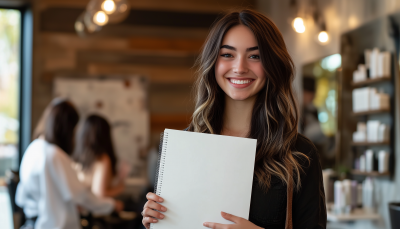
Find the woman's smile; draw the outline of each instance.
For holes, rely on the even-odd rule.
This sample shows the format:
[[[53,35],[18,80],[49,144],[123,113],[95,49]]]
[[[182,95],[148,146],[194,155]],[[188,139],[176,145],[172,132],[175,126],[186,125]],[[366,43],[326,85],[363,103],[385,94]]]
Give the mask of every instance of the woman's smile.
[[[255,80],[255,79],[248,78],[236,77],[229,77],[231,78],[227,78],[227,79],[232,86],[236,88],[245,88],[251,85]]]

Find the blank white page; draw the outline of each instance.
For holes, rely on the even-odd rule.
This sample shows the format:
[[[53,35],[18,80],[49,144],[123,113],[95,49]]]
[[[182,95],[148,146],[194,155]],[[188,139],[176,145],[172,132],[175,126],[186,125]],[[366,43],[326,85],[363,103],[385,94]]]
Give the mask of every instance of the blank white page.
[[[249,214],[256,148],[256,140],[252,139],[174,130],[166,129],[164,133],[164,140],[160,163],[159,178],[157,184],[157,192],[164,200],[163,205],[168,209],[165,213],[165,218],[156,223],[151,225],[151,229],[204,229],[203,222],[214,222],[227,224],[231,223],[220,216],[222,211],[247,219]]]

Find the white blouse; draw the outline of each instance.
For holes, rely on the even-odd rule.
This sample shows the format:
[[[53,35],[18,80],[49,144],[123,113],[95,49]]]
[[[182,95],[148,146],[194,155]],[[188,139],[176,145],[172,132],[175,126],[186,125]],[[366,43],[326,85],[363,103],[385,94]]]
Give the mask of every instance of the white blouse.
[[[25,215],[29,218],[38,217],[35,225],[35,229],[67,229],[80,228],[79,218],[79,214],[77,210],[77,205],[81,206],[96,214],[108,214],[114,209],[114,200],[110,198],[98,198],[79,181],[75,172],[71,167],[72,161],[68,155],[56,145],[49,143],[42,139],[36,139],[30,144],[23,157],[20,168],[20,182],[17,189],[16,198],[16,202],[24,211]]]

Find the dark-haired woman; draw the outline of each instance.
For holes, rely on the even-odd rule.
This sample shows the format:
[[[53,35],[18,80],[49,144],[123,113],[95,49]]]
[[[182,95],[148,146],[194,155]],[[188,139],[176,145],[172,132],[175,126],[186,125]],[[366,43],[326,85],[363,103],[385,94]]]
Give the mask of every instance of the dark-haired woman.
[[[41,123],[38,128],[39,137],[30,144],[23,156],[20,168],[20,182],[17,189],[16,202],[23,209],[28,220],[27,224],[34,225],[34,229],[42,229],[57,228],[61,229],[80,228],[79,215],[77,211],[77,206],[82,206],[94,212],[102,214],[108,214],[114,209],[118,211],[122,210],[122,203],[113,200],[109,198],[99,198],[94,195],[83,185],[79,182],[75,172],[72,168],[72,162],[70,155],[73,150],[73,141],[75,129],[79,119],[78,113],[72,104],[66,100],[58,99],[54,99],[47,108]]]
[[[117,164],[117,158],[115,154],[111,136],[111,129],[109,124],[105,118],[97,115],[91,115],[86,118],[78,134],[76,148],[73,155],[73,158],[76,163],[76,167],[80,181],[84,183],[94,194],[103,197],[114,197],[120,194],[124,189],[124,184],[123,179],[117,176],[116,166]]]
[[[291,84],[294,77],[294,66],[281,34],[273,22],[262,14],[251,10],[229,13],[215,23],[204,45],[198,61],[199,70],[196,85],[196,107],[188,131],[252,138],[257,139],[257,148],[249,220],[225,213],[221,213],[222,217],[235,223],[228,225],[219,224],[205,221],[204,226],[215,229],[298,228],[326,228],[326,213],[321,166],[315,148],[310,141],[298,133],[298,111]],[[146,228],[168,216],[168,210],[162,206],[163,198],[149,192],[143,212],[143,223]]]

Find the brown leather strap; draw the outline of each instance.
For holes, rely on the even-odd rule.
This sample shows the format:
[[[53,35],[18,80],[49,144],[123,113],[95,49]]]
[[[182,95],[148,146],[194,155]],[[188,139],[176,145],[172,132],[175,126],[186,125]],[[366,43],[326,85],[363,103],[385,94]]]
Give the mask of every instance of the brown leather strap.
[[[293,181],[292,177],[293,171],[291,167],[288,168],[290,175],[291,179],[288,180],[287,191],[287,207],[286,216],[285,229],[293,229],[292,214],[292,210],[293,192]]]

